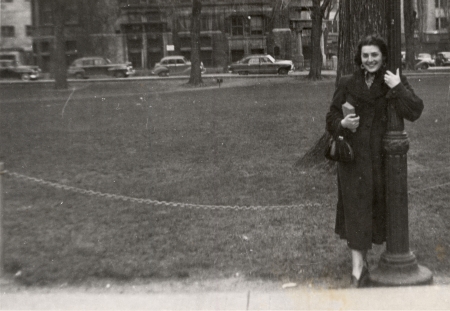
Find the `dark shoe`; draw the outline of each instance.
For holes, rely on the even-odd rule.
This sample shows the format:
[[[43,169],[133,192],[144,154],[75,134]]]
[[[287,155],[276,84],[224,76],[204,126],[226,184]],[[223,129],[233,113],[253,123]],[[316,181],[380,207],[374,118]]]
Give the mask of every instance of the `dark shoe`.
[[[350,287],[353,288],[360,288],[365,287],[368,285],[369,281],[369,271],[367,267],[365,266],[364,266],[359,279],[358,279],[352,274],[351,278],[351,282]]]

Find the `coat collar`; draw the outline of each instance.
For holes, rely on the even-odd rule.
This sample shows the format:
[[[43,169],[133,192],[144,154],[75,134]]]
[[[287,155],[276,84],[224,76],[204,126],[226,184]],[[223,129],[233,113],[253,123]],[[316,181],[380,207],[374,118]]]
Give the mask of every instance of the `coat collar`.
[[[385,96],[389,89],[387,85],[384,83],[384,79],[385,69],[382,69],[377,72],[373,83],[369,90],[365,82],[365,74],[364,70],[359,70],[354,73],[352,78],[351,87],[347,90],[352,96],[363,99],[373,104],[377,98]]]

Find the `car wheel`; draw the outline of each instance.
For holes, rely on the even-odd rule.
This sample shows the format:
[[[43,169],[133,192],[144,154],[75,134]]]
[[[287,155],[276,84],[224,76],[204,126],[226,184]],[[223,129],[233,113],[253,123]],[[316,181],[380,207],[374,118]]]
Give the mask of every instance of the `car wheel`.
[[[241,75],[248,75],[248,72],[246,71],[239,71],[238,74]]]
[[[114,76],[117,78],[124,78],[125,76],[124,72],[120,71],[116,71],[118,72],[115,72]]]
[[[427,64],[422,64],[419,66],[419,70],[424,70],[428,69],[429,65]]]
[[[164,71],[159,73],[158,72],[158,76],[163,77],[169,76],[169,72],[168,71]]]
[[[23,73],[21,76],[21,80],[24,81],[29,81],[30,79],[30,75],[27,73]]]
[[[283,75],[287,75],[288,73],[288,69],[284,68],[280,68],[278,71],[278,74]]]
[[[82,73],[76,73],[75,76],[76,79],[83,79],[84,78],[84,74]]]

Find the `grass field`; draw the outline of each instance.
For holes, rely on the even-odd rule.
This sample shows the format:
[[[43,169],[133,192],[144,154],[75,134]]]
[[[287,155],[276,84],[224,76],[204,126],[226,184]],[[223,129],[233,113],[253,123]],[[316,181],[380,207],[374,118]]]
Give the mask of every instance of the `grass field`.
[[[334,79],[314,82],[291,78],[225,80],[222,86],[211,85],[200,89],[186,87],[179,81],[150,81],[79,84],[68,90],[59,91],[37,84],[3,86],[0,102],[0,159],[7,170],[68,186],[128,197],[207,205],[248,206],[298,205],[297,207],[268,210],[252,210],[188,208],[149,205],[63,190],[36,182],[24,182],[9,175],[4,176],[4,252],[6,273],[17,274],[17,281],[31,285],[85,282],[94,279],[124,280],[213,279],[236,277],[320,284],[330,287],[348,286],[351,265],[348,248],[334,234],[336,190],[335,176],[314,168],[296,169],[292,166],[324,132],[324,119],[334,88]],[[421,263],[439,275],[450,275],[449,194],[450,170],[450,117],[448,76],[408,79],[425,102],[424,114],[416,123],[405,123],[411,141],[408,162],[410,196],[410,247]],[[382,248],[376,248],[369,254],[372,265],[376,263]]]

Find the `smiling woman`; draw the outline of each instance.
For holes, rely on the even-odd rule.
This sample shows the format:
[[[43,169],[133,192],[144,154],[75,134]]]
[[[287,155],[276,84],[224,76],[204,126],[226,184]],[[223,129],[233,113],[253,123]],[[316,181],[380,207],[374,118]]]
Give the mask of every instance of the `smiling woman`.
[[[367,258],[367,253],[372,247],[372,243],[381,244],[386,241],[386,217],[385,175],[385,156],[382,149],[382,141],[387,129],[387,102],[389,98],[396,99],[395,109],[400,117],[410,121],[414,121],[419,118],[423,109],[423,101],[414,93],[405,76],[399,76],[399,68],[395,74],[384,68],[388,57],[388,50],[384,39],[376,35],[370,35],[360,40],[354,62],[361,68],[352,75],[341,78],[334,94],[330,108],[326,116],[326,127],[330,135],[336,138],[343,137],[351,144],[354,152],[354,161],[348,163],[338,162],[338,196],[335,231],[341,238],[347,240],[347,245],[351,249],[352,263],[351,287],[365,287],[369,279],[369,270]],[[344,104],[350,104],[355,108],[355,112],[344,116],[343,109]]]

